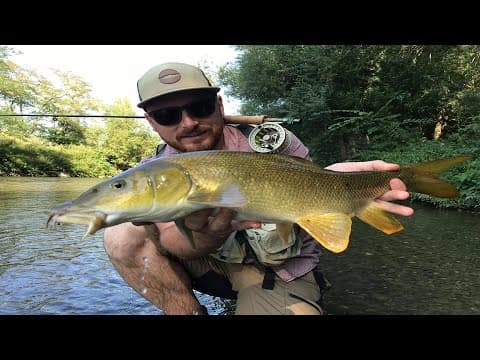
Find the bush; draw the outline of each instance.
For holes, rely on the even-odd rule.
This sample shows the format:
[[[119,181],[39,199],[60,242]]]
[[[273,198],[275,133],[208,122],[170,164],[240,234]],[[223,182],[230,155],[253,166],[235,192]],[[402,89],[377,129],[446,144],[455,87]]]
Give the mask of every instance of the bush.
[[[95,149],[80,145],[48,145],[43,143],[40,139],[33,137],[24,140],[3,134],[0,137],[0,155],[2,158],[0,165],[0,176],[61,176],[59,175],[90,177],[100,177],[114,175],[117,171],[113,166],[103,159],[99,151]]]

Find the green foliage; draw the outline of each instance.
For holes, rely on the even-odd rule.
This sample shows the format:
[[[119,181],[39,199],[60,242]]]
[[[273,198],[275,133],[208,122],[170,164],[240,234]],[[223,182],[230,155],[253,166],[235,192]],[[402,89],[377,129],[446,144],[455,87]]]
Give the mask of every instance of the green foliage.
[[[31,137],[24,140],[8,135],[0,135],[0,155],[2,158],[0,165],[0,176],[58,176],[62,175],[73,176],[95,177],[100,176],[110,176],[115,174],[117,170],[103,158],[101,153],[96,149],[84,146],[72,145],[65,146],[59,145],[45,145],[40,138]]]
[[[43,132],[39,133],[45,138],[52,143],[63,145],[74,144],[80,144],[85,143],[86,140],[84,127],[79,123],[78,119],[73,118],[59,117],[53,117],[52,122],[53,125],[49,127]]]
[[[8,56],[12,53],[8,48],[2,48],[0,55],[0,111],[4,113],[63,114],[77,114],[90,113],[102,110],[104,105],[92,97],[90,85],[79,77],[69,72],[53,71],[56,77],[55,82],[61,85],[55,85],[44,77],[31,70],[25,69],[8,60]],[[52,143],[59,144],[80,144],[85,143],[85,119],[63,117],[53,118],[42,118],[42,115],[22,118],[0,118],[0,131],[14,135],[26,137],[33,135],[42,137]]]
[[[8,58],[14,51],[9,48],[0,46],[0,114],[18,114],[27,113],[40,115],[24,117],[0,117],[0,134],[2,141],[0,145],[0,153],[2,160],[0,175],[56,176],[61,173],[73,176],[107,176],[137,165],[141,158],[152,154],[159,140],[157,136],[143,124],[133,119],[109,119],[98,122],[85,117],[44,117],[40,114],[59,114],[78,115],[102,112],[106,115],[135,115],[128,99],[118,99],[112,106],[107,106],[92,97],[90,85],[72,73],[54,70],[56,86],[49,80],[33,71],[25,69],[11,62]]]
[[[134,119],[124,119],[115,118],[111,119],[106,119],[105,124],[101,138],[101,150],[104,157],[107,161],[117,168],[123,170],[130,168],[138,164],[140,160],[148,155],[152,155],[156,146],[159,141],[158,136],[154,135],[153,132],[142,123]],[[135,115],[128,99],[123,99],[119,99],[107,110],[106,115]]]
[[[31,132],[31,128],[27,120],[21,117],[0,116],[0,134],[8,134],[16,136],[21,138],[29,136]],[[4,109],[0,109],[0,115],[9,114],[12,113]]]
[[[0,135],[0,152],[2,159],[0,166],[0,176],[10,176],[15,175],[20,176],[56,176],[62,172],[68,173],[72,170],[68,158],[57,149],[45,146],[39,138],[33,138],[26,140],[22,140],[12,136],[6,135]]]
[[[367,150],[362,152],[356,159],[362,161],[378,159],[403,165],[455,156],[468,155],[472,156],[472,160],[466,162],[449,170],[441,178],[456,186],[460,193],[459,197],[455,199],[446,199],[434,198],[427,195],[419,194],[414,194],[411,198],[431,203],[439,207],[452,208],[450,207],[480,210],[480,182],[478,178],[480,166],[480,158],[478,158],[479,149],[478,145],[472,146],[461,146],[455,141],[450,140],[446,142],[430,140],[424,140],[420,142],[413,142],[404,147],[398,147],[394,150],[384,151],[386,150]]]
[[[402,163],[414,162],[459,154],[471,154],[478,157],[478,120],[480,116],[480,46],[428,45],[309,46],[297,45],[237,46],[239,54],[234,62],[226,65],[219,73],[220,83],[227,89],[227,93],[242,100],[242,112],[246,114],[260,114],[301,118],[303,122],[289,126],[309,147],[314,160],[323,165],[346,160],[370,160],[376,158]],[[455,206],[478,208],[480,201],[478,159],[453,170],[446,176],[462,190],[458,204],[450,200],[434,202],[443,206]]]
[[[71,167],[70,176],[87,177],[104,177],[114,175],[119,172],[114,166],[107,161],[105,159],[102,152],[96,149],[80,145],[69,145],[62,148],[62,153],[66,154],[69,160]]]

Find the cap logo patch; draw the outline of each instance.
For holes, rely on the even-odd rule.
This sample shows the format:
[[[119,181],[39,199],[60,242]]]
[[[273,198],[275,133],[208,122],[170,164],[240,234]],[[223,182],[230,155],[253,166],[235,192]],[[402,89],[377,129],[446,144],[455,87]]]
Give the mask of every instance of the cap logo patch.
[[[164,84],[172,84],[178,82],[181,78],[181,76],[179,72],[175,70],[171,69],[165,69],[160,72],[158,76],[160,82]]]

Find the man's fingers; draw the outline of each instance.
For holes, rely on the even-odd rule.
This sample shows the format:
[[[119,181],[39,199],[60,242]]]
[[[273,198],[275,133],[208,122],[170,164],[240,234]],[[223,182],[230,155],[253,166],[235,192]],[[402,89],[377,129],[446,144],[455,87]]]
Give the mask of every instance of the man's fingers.
[[[390,180],[390,183],[389,183],[392,190],[396,190],[407,191],[407,188],[404,182],[397,178],[395,178]]]
[[[249,228],[257,228],[261,226],[261,222],[249,221],[236,221],[232,219],[236,216],[236,211],[226,208],[221,208],[217,210],[211,209],[204,209],[191,214],[185,217],[185,226],[191,230],[197,232],[201,232],[209,234],[222,234],[229,233],[235,230],[241,230]]]
[[[203,229],[208,223],[209,219],[210,216],[213,211],[213,209],[204,209],[195,212],[185,217],[185,226],[189,229],[193,231],[199,231]]]
[[[355,172],[360,171],[396,171],[400,169],[399,164],[387,163],[381,160],[373,160],[375,161],[357,162],[352,162],[338,163],[331,165],[325,168],[331,170],[345,172],[351,171]]]
[[[379,199],[385,201],[389,201],[404,200],[408,199],[410,194],[406,191],[398,190],[390,190],[392,191],[388,191],[382,195]]]
[[[364,171],[396,171],[400,169],[400,167],[398,164],[388,163],[382,160],[373,160],[375,161],[367,162],[367,167],[371,167],[371,169]]]
[[[261,222],[253,221],[233,221],[232,223],[233,229],[238,231],[248,229],[257,229],[261,227]]]
[[[232,220],[235,215],[235,211],[225,208],[221,208],[215,216],[210,219],[209,228],[211,232],[219,233],[228,232],[232,232]]]
[[[388,212],[399,215],[404,216],[409,216],[413,215],[414,210],[412,208],[405,206],[378,199],[374,201],[382,207],[382,208]]]

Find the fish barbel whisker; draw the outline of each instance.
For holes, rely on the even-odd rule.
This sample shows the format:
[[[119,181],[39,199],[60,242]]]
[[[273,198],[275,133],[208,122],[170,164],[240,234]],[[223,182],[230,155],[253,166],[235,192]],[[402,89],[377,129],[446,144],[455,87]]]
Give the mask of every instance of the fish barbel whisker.
[[[105,220],[107,216],[104,212],[88,210],[73,212],[75,213],[60,210],[56,212],[54,211],[49,217],[46,226],[55,228],[58,225],[65,223],[69,223],[84,224],[89,225],[87,232],[87,234],[93,234],[105,224]]]

